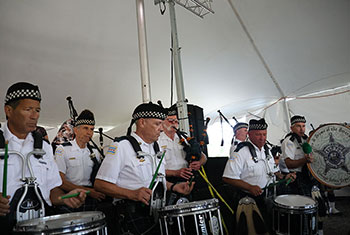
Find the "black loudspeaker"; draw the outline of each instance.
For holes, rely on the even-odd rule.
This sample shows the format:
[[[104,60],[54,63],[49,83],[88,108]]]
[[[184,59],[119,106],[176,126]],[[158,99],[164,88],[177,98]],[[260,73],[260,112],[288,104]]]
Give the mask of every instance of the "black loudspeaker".
[[[194,137],[200,144],[203,152],[208,156],[207,147],[207,145],[209,142],[207,134],[206,129],[203,112],[203,108],[200,107],[195,105],[189,104],[187,105],[188,113],[189,125],[190,133],[191,137]]]

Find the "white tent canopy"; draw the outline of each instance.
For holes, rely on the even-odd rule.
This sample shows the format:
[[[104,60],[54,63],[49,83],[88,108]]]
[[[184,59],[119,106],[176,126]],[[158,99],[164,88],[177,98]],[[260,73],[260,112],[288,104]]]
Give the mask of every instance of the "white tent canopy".
[[[349,121],[350,59],[350,0],[214,0],[211,5],[216,14],[210,14],[201,19],[180,6],[176,7],[178,33],[181,51],[186,96],[190,103],[203,107],[206,116],[212,117],[211,125],[217,118],[218,109],[229,118],[233,116],[251,118],[250,113],[265,117],[270,124],[271,138],[276,142],[287,130],[281,97],[289,97],[288,104],[291,114],[303,114],[316,126],[322,123]],[[0,0],[0,90],[3,98],[8,87],[16,81],[28,81],[39,85],[43,96],[42,111],[39,124],[55,128],[70,116],[65,98],[71,95],[78,112],[87,107],[94,112],[98,127],[118,127],[111,135],[124,135],[134,107],[142,102],[141,93],[135,0],[74,0],[33,0],[29,1],[15,0]],[[152,0],[145,0],[146,23],[152,96],[153,101],[162,100],[164,105],[170,105],[170,32],[169,11],[162,16]],[[236,9],[244,25],[265,62],[265,67],[233,10]],[[318,95],[340,94],[316,99],[314,92],[324,92]],[[293,99],[310,94],[312,99]],[[275,79],[283,94],[277,89],[271,77]],[[6,120],[2,111],[0,121]]]

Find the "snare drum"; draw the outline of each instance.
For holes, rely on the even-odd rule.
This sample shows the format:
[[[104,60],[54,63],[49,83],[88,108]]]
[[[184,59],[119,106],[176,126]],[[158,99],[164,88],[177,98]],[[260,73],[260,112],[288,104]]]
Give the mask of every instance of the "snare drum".
[[[161,209],[159,212],[160,217],[159,218],[161,229],[161,234],[180,234],[178,235],[187,234],[208,235],[210,234],[215,235],[224,234],[222,228],[220,212],[217,199],[212,199],[208,200],[198,201],[175,205],[167,206]]]
[[[276,234],[304,235],[305,234],[309,235],[318,233],[317,225],[318,220],[317,209],[317,202],[310,197],[298,195],[281,195],[274,198],[273,221],[273,228]]]
[[[41,234],[41,235],[48,234],[93,234],[106,235],[107,231],[105,219],[105,215],[101,212],[97,211],[91,211],[87,212],[80,212],[65,214],[51,216],[34,219],[18,222],[14,229],[14,234],[34,234],[32,235]]]

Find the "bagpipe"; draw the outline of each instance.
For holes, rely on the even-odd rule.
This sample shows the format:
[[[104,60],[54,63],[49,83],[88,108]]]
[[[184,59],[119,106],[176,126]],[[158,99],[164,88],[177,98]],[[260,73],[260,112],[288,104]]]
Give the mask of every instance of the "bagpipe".
[[[220,146],[224,146],[223,129],[223,120],[225,120],[228,125],[232,128],[233,132],[234,133],[235,133],[234,128],[234,127],[229,121],[222,113],[219,109],[217,112],[219,113],[220,121],[221,124],[222,138]],[[231,146],[234,142],[235,136],[233,133],[233,139],[232,137]],[[238,121],[234,116],[232,117],[236,122],[237,124],[238,122]]]
[[[181,132],[180,130],[173,126],[173,127],[176,131],[176,133],[178,136],[180,140],[181,145],[183,146],[183,150],[184,150],[186,154],[185,159],[189,164],[194,161],[198,161],[200,160],[202,151],[201,152],[201,147],[198,141],[193,137],[188,137],[186,133],[185,132]]]

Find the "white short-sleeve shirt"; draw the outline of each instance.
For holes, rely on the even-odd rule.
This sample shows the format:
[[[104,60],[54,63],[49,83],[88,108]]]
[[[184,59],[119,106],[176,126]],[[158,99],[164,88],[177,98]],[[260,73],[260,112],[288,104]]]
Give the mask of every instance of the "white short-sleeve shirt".
[[[188,167],[188,163],[185,159],[186,154],[184,150],[183,151],[183,147],[180,143],[180,138],[176,135],[174,136],[174,140],[173,140],[167,136],[163,131],[158,139],[158,143],[161,149],[166,150],[165,159],[165,169],[168,170],[178,170],[182,168]]]
[[[84,186],[91,186],[90,178],[94,163],[90,156],[90,152],[88,147],[82,148],[79,147],[75,140],[70,141],[71,145],[59,145],[56,149],[55,154],[55,158],[59,171],[65,174],[65,178],[70,182],[77,185]],[[100,156],[97,150],[93,148],[93,152],[94,152],[97,159],[99,162]]]
[[[224,170],[223,177],[234,179],[239,179],[244,181],[252,185],[258,185],[261,189],[268,185],[267,184],[271,183],[272,178],[269,176],[269,172],[274,173],[278,171],[278,167],[276,165],[273,158],[269,152],[269,156],[268,160],[266,157],[264,147],[260,151],[253,143],[257,157],[257,162],[254,162],[248,146],[244,147],[237,152],[234,152],[227,162]]]
[[[288,137],[284,139],[281,146],[282,152],[282,159],[284,163],[286,158],[290,158],[292,160],[296,160],[304,158],[304,153],[301,146],[303,144],[299,144],[296,138],[292,142],[290,139],[290,137]],[[297,167],[299,168],[289,169],[291,171],[300,172],[302,171],[302,167]],[[306,141],[302,139],[302,143],[304,143]]]
[[[34,175],[41,191],[44,200],[50,205],[52,205],[50,198],[50,191],[54,188],[60,186],[62,183],[57,166],[54,160],[52,148],[49,144],[43,141],[43,149],[46,153],[43,157],[38,159],[31,155],[30,160]],[[15,154],[9,154],[8,160],[7,181],[7,195],[11,195],[11,201],[17,189],[21,188],[23,184],[21,180],[22,176],[22,158]],[[29,152],[33,151],[34,140],[32,135],[30,132],[25,139],[19,139],[9,131],[6,123],[2,128],[5,139],[9,141],[8,148],[9,151],[17,151],[21,153],[26,157]],[[0,159],[0,191],[2,191],[4,159]],[[30,177],[30,173],[26,164],[25,167],[25,177]]]
[[[113,142],[109,148],[98,172],[96,178],[115,184],[120,187],[128,189],[133,190],[143,187],[149,187],[155,170],[149,157],[138,158],[132,146],[128,140],[122,140],[119,142]],[[131,135],[136,138],[143,152],[153,155],[155,154],[154,147],[153,148],[154,143],[150,144],[143,141],[136,133],[132,133]],[[158,172],[165,175],[164,159]],[[157,164],[159,163],[159,159],[157,159]]]

